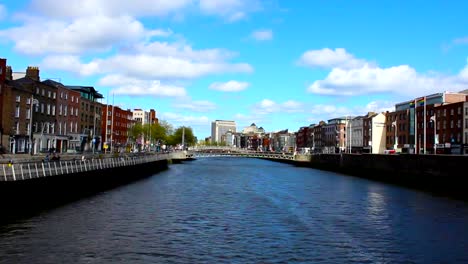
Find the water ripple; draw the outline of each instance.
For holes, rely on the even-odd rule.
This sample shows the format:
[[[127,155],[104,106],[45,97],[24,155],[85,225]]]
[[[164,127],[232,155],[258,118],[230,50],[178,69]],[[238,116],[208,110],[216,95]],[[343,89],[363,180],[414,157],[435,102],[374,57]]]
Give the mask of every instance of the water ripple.
[[[218,158],[195,161],[191,163],[172,165],[169,170],[140,181],[102,193],[0,228],[0,263],[47,263],[468,263],[468,204],[436,197],[423,193],[352,177],[344,177],[336,174],[262,160]]]

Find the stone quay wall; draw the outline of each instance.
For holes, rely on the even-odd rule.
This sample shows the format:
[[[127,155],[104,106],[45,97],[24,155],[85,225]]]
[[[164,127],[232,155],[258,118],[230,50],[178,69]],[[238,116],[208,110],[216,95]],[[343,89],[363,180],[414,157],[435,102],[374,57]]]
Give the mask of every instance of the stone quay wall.
[[[341,173],[400,185],[431,192],[435,194],[468,200],[468,184],[465,183],[468,177],[467,168],[468,160],[468,156],[456,155],[390,155],[368,154],[320,154],[310,156],[310,161],[306,162],[298,162],[295,164],[314,168],[332,171]]]

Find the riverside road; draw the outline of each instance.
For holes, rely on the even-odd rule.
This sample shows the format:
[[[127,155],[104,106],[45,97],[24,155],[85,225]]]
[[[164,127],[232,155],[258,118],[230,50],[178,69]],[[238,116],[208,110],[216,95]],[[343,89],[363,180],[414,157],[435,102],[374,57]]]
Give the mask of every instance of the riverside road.
[[[170,165],[169,169],[144,179],[54,208],[0,227],[0,263],[352,263],[468,263],[468,203],[400,187],[349,176],[260,159],[214,157]]]

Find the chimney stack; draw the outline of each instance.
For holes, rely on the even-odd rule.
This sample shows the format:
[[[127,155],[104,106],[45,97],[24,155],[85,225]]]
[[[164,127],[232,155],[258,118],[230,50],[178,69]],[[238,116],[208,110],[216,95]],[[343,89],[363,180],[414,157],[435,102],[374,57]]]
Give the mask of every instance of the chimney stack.
[[[6,78],[6,59],[2,58],[0,58],[0,84],[3,83],[3,82]]]
[[[5,79],[7,80],[11,80],[9,81],[13,80],[13,74],[11,66],[7,66],[6,68],[6,72],[5,75],[6,73]]]
[[[26,77],[28,77],[36,81],[40,81],[39,74],[39,69],[38,67],[28,66],[27,70],[26,71]]]

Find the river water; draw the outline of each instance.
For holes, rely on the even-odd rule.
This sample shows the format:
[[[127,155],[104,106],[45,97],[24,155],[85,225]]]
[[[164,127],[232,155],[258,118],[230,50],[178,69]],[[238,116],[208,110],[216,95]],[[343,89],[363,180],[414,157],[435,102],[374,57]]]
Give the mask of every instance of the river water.
[[[399,187],[343,175],[263,160],[240,158],[205,158],[182,164],[174,164],[167,170],[145,179],[91,196],[54,209],[49,209],[29,218],[0,227],[0,263],[377,263],[468,263],[468,203]]]

